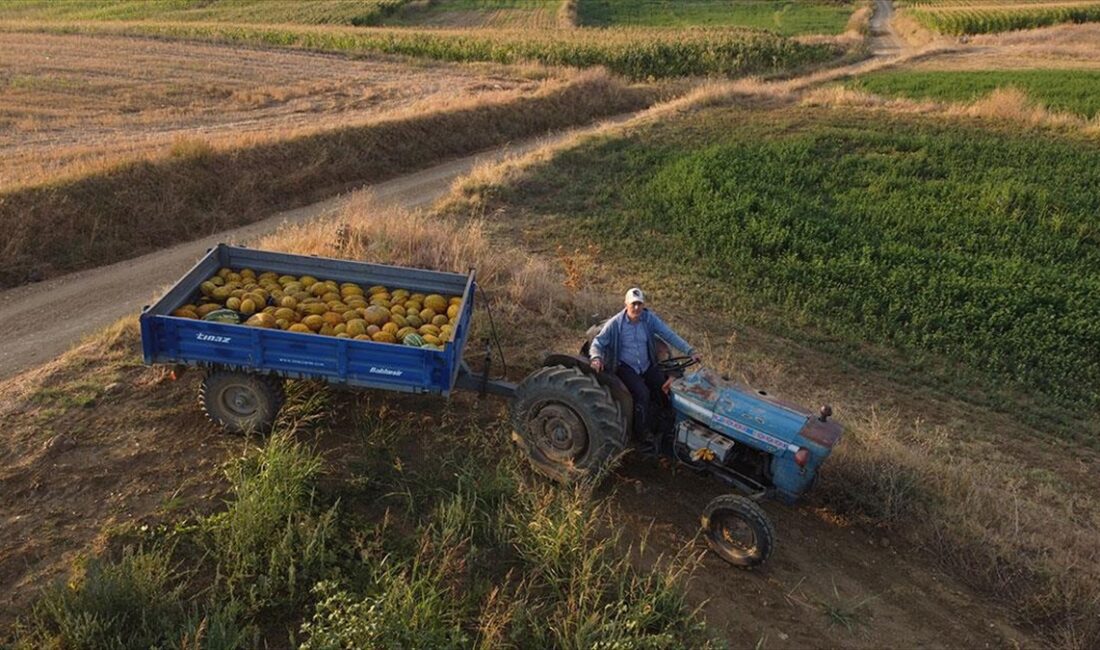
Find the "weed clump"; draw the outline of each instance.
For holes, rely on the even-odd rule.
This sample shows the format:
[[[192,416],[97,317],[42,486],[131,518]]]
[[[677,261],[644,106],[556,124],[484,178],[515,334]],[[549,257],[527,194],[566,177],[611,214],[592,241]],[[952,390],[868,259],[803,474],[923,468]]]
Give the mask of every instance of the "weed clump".
[[[324,466],[322,460],[284,431],[273,435],[259,452],[233,462],[228,472],[235,496],[225,512],[205,519],[200,525],[209,537],[210,550],[217,563],[219,578],[233,598],[241,598],[252,608],[285,601],[294,602],[304,596],[302,586],[322,577],[331,560],[333,526],[336,516],[336,508],[317,513],[313,501],[313,484]]]
[[[143,650],[150,647],[228,649],[241,647],[247,643],[251,630],[239,625],[233,607],[225,604],[193,602],[187,596],[187,575],[181,572],[168,547],[160,547],[150,550],[127,547],[116,561],[94,558],[87,560],[81,576],[68,583],[58,584],[49,589],[34,607],[29,619],[19,628],[15,648],[65,647],[82,648],[120,648]]]

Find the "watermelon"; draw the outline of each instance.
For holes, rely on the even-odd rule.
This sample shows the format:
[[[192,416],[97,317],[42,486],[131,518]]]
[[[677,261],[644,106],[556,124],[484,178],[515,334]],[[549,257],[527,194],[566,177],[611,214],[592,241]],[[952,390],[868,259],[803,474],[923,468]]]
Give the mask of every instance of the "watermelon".
[[[424,340],[419,334],[413,333],[409,333],[404,337],[403,342],[406,345],[414,347],[422,347],[424,344]]]
[[[203,318],[203,320],[225,323],[236,324],[240,323],[240,317],[237,311],[229,309],[219,309],[206,314]]]

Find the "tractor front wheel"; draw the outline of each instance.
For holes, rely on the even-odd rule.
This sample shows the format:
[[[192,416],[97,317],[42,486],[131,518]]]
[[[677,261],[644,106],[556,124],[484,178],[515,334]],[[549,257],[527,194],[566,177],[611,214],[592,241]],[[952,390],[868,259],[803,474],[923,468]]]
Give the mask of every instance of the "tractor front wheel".
[[[624,450],[627,440],[621,409],[607,388],[599,383],[595,377],[576,368],[561,366],[546,366],[532,373],[518,386],[512,405],[512,420],[516,439],[524,448],[534,468],[544,475],[563,484],[598,476]]]
[[[709,547],[723,559],[733,565],[743,567],[754,567],[766,561],[774,548],[776,536],[774,528],[763,509],[754,501],[739,495],[723,495],[712,500],[707,506],[701,518],[702,527]]]
[[[266,433],[271,427],[285,399],[282,383],[266,376],[230,371],[211,371],[203,380],[199,397],[200,404],[210,420],[215,424],[234,434]]]

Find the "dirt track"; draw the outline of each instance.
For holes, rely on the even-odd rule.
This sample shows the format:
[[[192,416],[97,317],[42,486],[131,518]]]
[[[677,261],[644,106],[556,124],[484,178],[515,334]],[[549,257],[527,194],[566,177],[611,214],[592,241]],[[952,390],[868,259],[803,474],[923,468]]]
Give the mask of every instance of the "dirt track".
[[[875,0],[874,12],[871,21],[871,44],[872,50],[877,57],[897,55],[904,49],[904,45],[893,29],[892,24],[892,19],[894,12],[892,0]]]

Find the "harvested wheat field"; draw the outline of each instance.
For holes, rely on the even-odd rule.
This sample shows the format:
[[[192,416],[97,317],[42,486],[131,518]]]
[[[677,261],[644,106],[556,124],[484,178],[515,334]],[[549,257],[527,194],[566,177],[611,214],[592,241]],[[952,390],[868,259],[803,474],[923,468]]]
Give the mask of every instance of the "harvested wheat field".
[[[65,176],[84,174],[124,159],[165,157],[203,147],[240,146],[287,138],[291,135],[360,123],[397,110],[415,112],[420,108],[437,109],[452,102],[510,91],[525,92],[539,87],[539,82],[514,72],[431,63],[411,63],[383,57],[358,59],[321,54],[105,36],[72,36],[0,32],[0,50],[5,54],[0,80],[0,189],[31,185]]]

